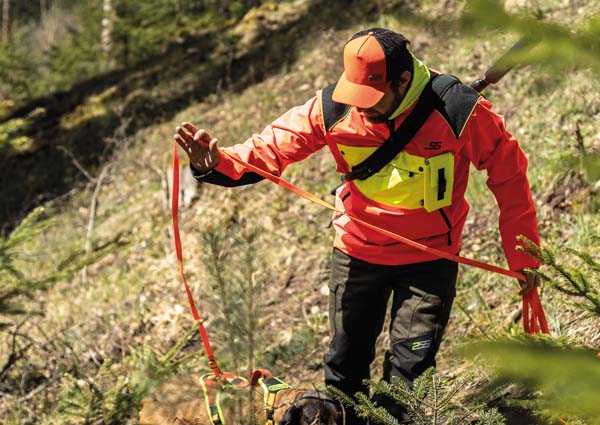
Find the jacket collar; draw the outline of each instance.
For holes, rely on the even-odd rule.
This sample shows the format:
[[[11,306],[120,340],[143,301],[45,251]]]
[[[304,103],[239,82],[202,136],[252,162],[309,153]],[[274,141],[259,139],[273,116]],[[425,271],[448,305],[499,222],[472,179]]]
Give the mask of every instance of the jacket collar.
[[[413,104],[419,97],[424,88],[430,80],[430,72],[427,66],[415,56],[411,53],[413,60],[413,74],[409,88],[404,98],[399,106],[390,117],[389,120],[393,120],[412,106]]]

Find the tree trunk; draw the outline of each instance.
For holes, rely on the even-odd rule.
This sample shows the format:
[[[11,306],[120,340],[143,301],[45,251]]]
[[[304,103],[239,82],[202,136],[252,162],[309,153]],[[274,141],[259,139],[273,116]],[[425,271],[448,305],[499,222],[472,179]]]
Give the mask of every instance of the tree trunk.
[[[5,46],[9,44],[10,30],[10,0],[3,0],[2,19],[2,42]]]
[[[40,16],[42,22],[45,18],[48,10],[48,0],[40,0]]]
[[[113,31],[114,21],[113,10],[111,0],[103,0],[103,16],[102,23],[101,44],[107,69],[113,68]]]

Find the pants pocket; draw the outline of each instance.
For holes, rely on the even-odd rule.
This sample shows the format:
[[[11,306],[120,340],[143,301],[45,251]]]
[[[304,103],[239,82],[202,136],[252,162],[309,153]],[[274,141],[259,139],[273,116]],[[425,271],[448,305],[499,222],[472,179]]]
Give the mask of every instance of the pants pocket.
[[[343,287],[339,284],[330,282],[328,286],[329,286],[329,311],[330,333],[331,333],[330,337],[333,337],[333,335],[343,333],[342,316],[342,303]]]

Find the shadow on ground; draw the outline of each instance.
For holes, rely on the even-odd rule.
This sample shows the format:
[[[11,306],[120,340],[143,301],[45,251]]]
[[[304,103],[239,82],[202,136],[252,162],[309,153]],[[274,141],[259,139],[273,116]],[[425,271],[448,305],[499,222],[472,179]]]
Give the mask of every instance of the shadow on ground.
[[[35,116],[19,136],[24,136],[33,141],[24,152],[14,149],[8,145],[0,146],[0,219],[1,231],[4,236],[36,205],[69,192],[72,188],[84,183],[86,179],[76,163],[93,175],[101,162],[107,158],[114,146],[110,142],[119,130],[131,135],[148,125],[170,119],[180,110],[225,86],[229,89],[240,90],[263,79],[296,59],[296,53],[308,34],[332,28],[341,29],[365,20],[379,12],[376,6],[363,6],[358,2],[345,1],[309,0],[303,12],[291,14],[274,21],[272,16],[264,15],[262,26],[260,13],[254,20],[258,23],[247,31],[254,31],[252,44],[242,48],[233,31],[209,32],[190,37],[178,44],[174,43],[163,53],[130,68],[110,72],[76,84],[72,89],[34,100],[1,119],[0,125],[10,120],[27,118],[36,109],[43,108],[43,113]]]

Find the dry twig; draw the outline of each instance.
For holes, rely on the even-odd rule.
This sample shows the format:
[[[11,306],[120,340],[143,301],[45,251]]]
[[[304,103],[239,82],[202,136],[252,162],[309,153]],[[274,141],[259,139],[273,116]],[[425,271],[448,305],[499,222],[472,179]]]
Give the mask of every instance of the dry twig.
[[[92,183],[96,183],[96,178],[93,177],[81,164],[73,154],[73,153],[63,146],[58,146],[58,149],[66,154],[71,160],[74,166]]]
[[[102,169],[100,174],[96,180],[96,184],[91,200],[89,217],[86,236],[84,244],[84,250],[87,255],[91,252],[91,235],[94,227],[97,204],[97,201],[101,186],[110,166],[111,165],[107,165]],[[87,283],[87,264],[82,270],[82,283],[85,284]]]

